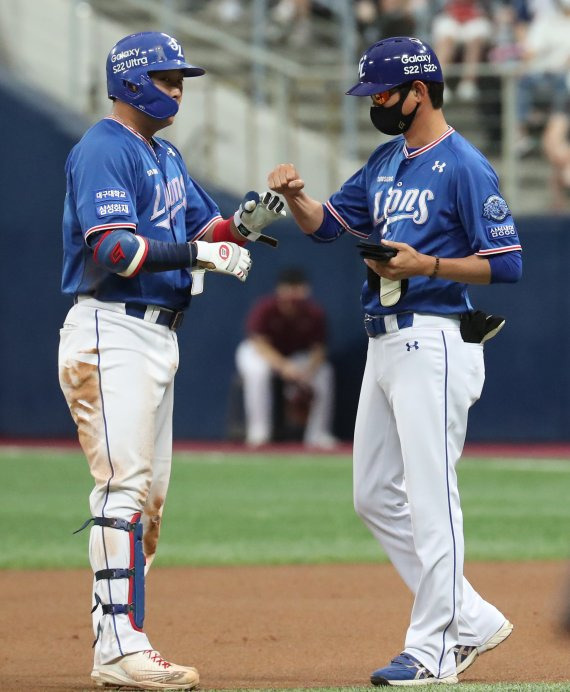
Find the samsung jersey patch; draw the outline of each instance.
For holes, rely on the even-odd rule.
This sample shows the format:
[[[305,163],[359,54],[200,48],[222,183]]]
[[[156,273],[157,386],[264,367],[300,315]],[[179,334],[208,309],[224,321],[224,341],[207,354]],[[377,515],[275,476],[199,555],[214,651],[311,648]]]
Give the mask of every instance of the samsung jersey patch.
[[[499,239],[508,237],[517,236],[517,232],[513,224],[506,224],[499,226],[493,226],[488,228],[487,231],[488,238],[493,241]]]
[[[105,203],[96,205],[96,214],[98,218],[103,218],[109,216],[131,216],[131,207],[130,203],[107,202]]]

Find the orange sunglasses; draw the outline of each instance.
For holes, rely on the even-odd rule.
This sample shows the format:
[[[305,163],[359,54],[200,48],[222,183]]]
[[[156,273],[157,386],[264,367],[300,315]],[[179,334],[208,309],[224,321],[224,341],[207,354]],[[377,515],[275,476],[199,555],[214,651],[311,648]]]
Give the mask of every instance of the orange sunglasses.
[[[403,87],[400,85],[387,90],[376,94],[371,95],[371,98],[374,104],[378,106],[384,105],[391,97],[395,93],[399,91]]]

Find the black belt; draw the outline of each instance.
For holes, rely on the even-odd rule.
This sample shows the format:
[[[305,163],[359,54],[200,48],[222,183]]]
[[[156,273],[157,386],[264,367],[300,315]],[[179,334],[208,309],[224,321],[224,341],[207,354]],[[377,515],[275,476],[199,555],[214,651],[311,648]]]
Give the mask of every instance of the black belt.
[[[151,305],[145,305],[129,302],[125,302],[125,314],[153,323],[169,327],[172,331],[176,331],[183,322],[184,312]],[[87,299],[91,297],[90,295],[74,295],[74,304],[80,303],[82,299]]]
[[[174,331],[178,329],[183,322],[184,312],[164,308],[157,306],[150,306],[127,302],[125,305],[125,312],[127,315],[165,326]]]

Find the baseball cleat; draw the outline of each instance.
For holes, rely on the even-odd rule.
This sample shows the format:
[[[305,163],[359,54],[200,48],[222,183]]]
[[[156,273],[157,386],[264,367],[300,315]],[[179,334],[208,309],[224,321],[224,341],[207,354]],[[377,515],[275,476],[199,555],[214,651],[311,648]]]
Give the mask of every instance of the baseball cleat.
[[[147,650],[127,655],[110,664],[98,664],[91,673],[91,679],[97,686],[102,687],[119,689],[150,690],[156,689],[169,690],[191,690],[198,686],[199,680],[199,674],[195,668],[181,666],[164,660],[158,652],[153,650]]]
[[[453,684],[458,682],[457,675],[452,675],[442,678],[438,678],[431,673],[427,668],[411,655],[404,652],[392,660],[389,665],[372,673],[370,678],[373,685],[380,686],[415,686],[433,684]]]
[[[511,633],[514,627],[507,619],[499,630],[494,634],[483,644],[479,646],[463,646],[459,645],[453,648],[456,660],[456,670],[457,674],[464,672],[468,667],[472,665],[476,658],[481,654],[494,648],[506,639]]]

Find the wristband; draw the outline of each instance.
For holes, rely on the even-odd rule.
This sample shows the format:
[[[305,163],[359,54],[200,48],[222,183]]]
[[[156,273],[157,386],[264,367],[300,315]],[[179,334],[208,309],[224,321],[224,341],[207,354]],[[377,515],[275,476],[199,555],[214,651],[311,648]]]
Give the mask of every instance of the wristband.
[[[233,233],[231,227],[231,218],[227,218],[217,223],[213,230],[212,238],[212,242],[231,242],[240,246],[244,246],[246,242],[246,238],[237,239]]]
[[[430,276],[429,275],[429,279],[435,279],[439,271],[440,265],[440,257],[436,255],[435,256],[435,263],[434,268]]]

